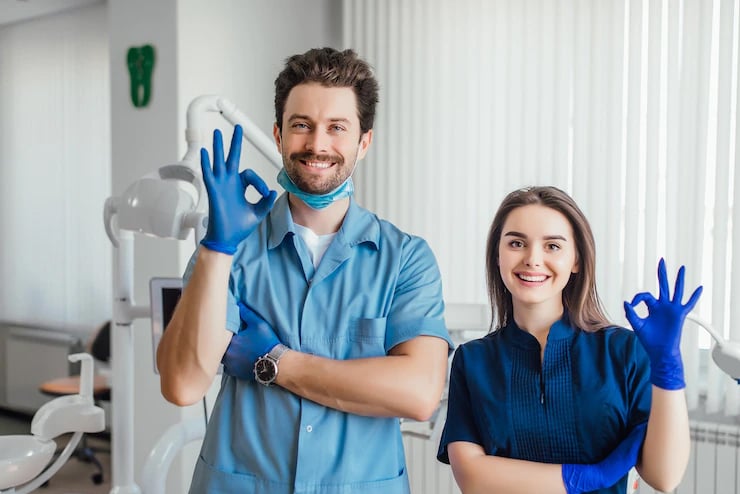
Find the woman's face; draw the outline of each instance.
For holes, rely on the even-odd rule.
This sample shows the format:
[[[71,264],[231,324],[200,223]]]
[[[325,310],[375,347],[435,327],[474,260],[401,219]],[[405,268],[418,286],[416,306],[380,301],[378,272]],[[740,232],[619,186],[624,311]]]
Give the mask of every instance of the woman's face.
[[[572,274],[578,271],[577,255],[575,241],[571,225],[563,214],[553,209],[540,205],[528,205],[512,210],[505,220],[498,248],[498,265],[503,282],[512,297],[514,311],[534,309],[552,311],[552,316],[559,316],[563,310],[562,293]]]

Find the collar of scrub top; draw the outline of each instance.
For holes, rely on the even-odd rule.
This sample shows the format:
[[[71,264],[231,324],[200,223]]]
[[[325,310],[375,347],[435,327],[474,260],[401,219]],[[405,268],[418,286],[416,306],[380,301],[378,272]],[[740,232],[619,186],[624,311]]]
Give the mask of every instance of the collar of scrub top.
[[[539,351],[540,347],[538,340],[531,334],[519,328],[513,320],[500,330],[505,341],[509,342],[518,347],[526,349],[535,349]],[[561,319],[557,321],[552,325],[548,334],[548,342],[573,338],[577,330],[570,326],[567,316],[564,315]]]
[[[341,227],[337,234],[337,240],[350,247],[366,242],[371,243],[375,249],[379,248],[380,229],[377,217],[357,205],[354,197],[350,197],[350,205]],[[268,248],[273,249],[280,245],[288,234],[296,235],[296,231],[288,203],[288,193],[283,193],[275,203],[267,219],[269,230]]]

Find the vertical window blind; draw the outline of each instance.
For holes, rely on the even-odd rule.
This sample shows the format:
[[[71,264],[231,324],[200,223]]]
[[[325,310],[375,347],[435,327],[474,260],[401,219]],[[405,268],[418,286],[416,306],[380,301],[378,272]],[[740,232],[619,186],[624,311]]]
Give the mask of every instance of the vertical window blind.
[[[92,328],[111,317],[111,247],[103,227],[102,214],[105,198],[110,195],[110,100],[107,9],[104,3],[64,13],[0,27],[0,232],[0,319],[48,326]]]
[[[374,65],[382,89],[373,148],[355,174],[359,202],[408,231],[426,238],[435,252],[442,271],[446,301],[458,303],[486,303],[484,252],[488,228],[499,202],[510,190],[527,185],[555,185],[570,193],[589,217],[597,243],[597,277],[599,292],[613,321],[626,326],[621,303],[640,291],[657,292],[657,261],[665,256],[672,280],[681,264],[687,266],[687,288],[703,284],[705,291],[696,312],[728,338],[740,341],[740,231],[733,229],[733,218],[740,214],[737,183],[738,1],[732,0],[458,0],[343,0],[344,46],[354,48]],[[734,415],[740,412],[738,385],[710,364],[703,368],[701,355],[712,342],[699,326],[686,322],[682,346],[687,375],[689,408]]]

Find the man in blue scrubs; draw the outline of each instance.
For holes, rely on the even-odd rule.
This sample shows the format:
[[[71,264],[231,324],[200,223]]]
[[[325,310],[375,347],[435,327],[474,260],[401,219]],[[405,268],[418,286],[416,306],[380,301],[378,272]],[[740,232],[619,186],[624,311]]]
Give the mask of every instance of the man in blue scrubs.
[[[359,206],[353,198],[352,172],[371,146],[378,86],[370,67],[352,51],[323,48],[292,56],[276,80],[274,137],[285,164],[277,179],[287,191],[278,198],[252,170],[238,171],[242,131],[237,127],[225,160],[221,132],[215,132],[212,159],[204,149],[201,156],[210,209],[208,230],[185,274],[187,283],[157,354],[163,395],[176,405],[194,404],[204,396],[223,360],[225,371],[190,489],[192,493],[264,493],[389,494],[410,492],[398,417],[426,420],[435,411],[442,393],[451,343],[444,323],[441,281],[436,261],[426,241],[406,233]],[[244,199],[247,186],[253,186],[262,197],[255,204]]]

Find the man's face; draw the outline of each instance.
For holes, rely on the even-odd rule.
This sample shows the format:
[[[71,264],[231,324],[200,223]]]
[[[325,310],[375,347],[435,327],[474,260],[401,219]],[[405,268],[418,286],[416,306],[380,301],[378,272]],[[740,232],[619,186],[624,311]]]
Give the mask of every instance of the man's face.
[[[372,139],[372,130],[361,135],[355,94],[350,87],[326,87],[316,83],[299,84],[292,89],[287,98],[284,111],[282,133],[275,125],[274,136],[283,159],[285,170],[290,179],[304,192],[320,195],[330,192],[339,186],[351,175],[356,161],[364,157]]]

